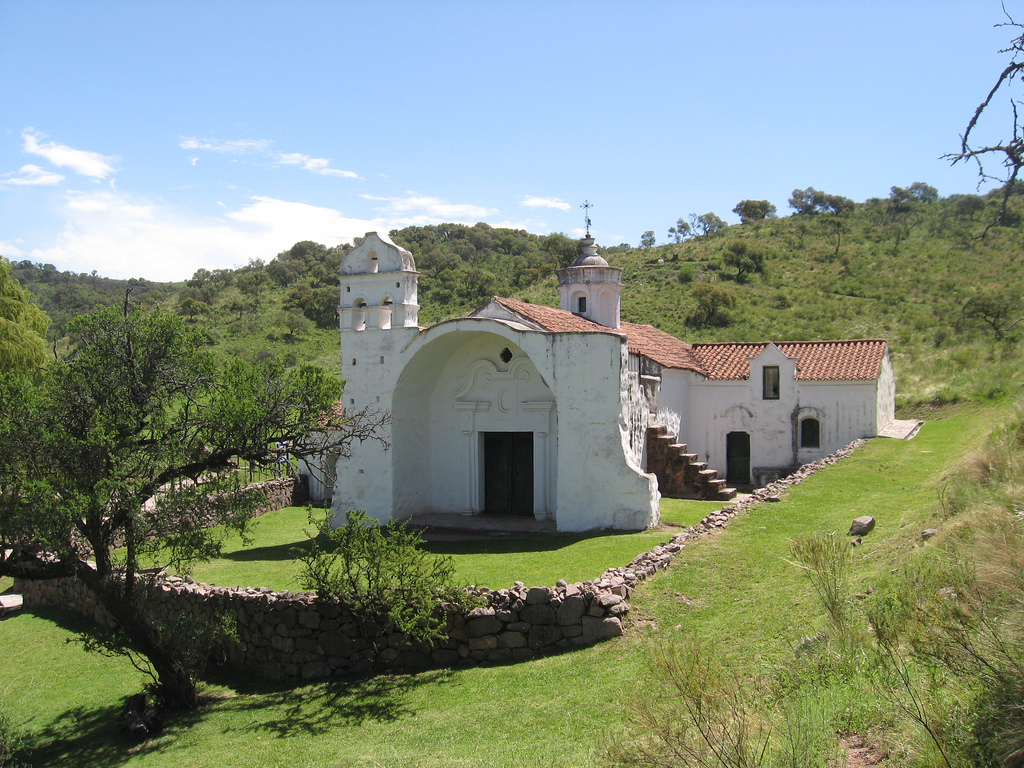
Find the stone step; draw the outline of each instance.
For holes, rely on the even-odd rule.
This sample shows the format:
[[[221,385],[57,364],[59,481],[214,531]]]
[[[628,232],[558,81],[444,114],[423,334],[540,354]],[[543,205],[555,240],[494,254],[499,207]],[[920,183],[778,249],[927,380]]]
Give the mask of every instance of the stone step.
[[[698,476],[707,481],[712,481],[717,479],[717,470],[704,468],[698,471]],[[706,467],[706,463],[704,466]]]
[[[738,492],[736,488],[727,487],[719,489],[717,496],[717,499],[723,501],[728,501],[734,499],[737,495]]]
[[[688,446],[682,443],[675,442],[668,445],[667,448],[671,451],[678,453],[685,454]]]
[[[663,425],[649,425],[647,429],[648,435],[652,436],[656,436],[663,435],[667,434],[667,426]]]

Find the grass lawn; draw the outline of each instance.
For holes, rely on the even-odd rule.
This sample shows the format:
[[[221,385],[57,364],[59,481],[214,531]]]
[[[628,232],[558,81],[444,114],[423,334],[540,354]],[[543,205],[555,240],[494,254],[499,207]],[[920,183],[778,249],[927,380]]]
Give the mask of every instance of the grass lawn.
[[[760,672],[791,662],[794,643],[823,625],[823,613],[798,569],[788,563],[789,540],[823,530],[845,531],[856,515],[873,514],[878,526],[855,551],[854,588],[881,584],[921,543],[920,529],[934,524],[937,496],[948,467],[987,433],[998,413],[992,409],[964,412],[945,420],[929,422],[914,441],[873,440],[850,458],[813,476],[778,503],[763,505],[734,521],[724,533],[688,546],[670,570],[654,577],[636,592],[630,627],[623,638],[592,648],[522,664],[379,679],[360,684],[322,683],[291,688],[224,678],[206,688],[212,700],[194,719],[172,722],[166,736],[137,748],[122,742],[112,725],[121,697],[140,688],[142,676],[123,661],[95,657],[64,641],[79,626],[63,612],[42,609],[0,622],[0,678],[7,712],[30,738],[25,760],[36,765],[189,767],[224,766],[588,766],[601,763],[601,749],[619,734],[632,702],[649,687],[646,658],[687,631],[703,636],[738,669]],[[541,561],[535,581],[546,584],[587,560],[578,548],[606,548],[615,561],[588,567],[624,564],[651,541],[667,539],[665,533],[574,538],[554,548],[526,547],[493,555],[454,553],[462,578],[510,583],[528,562]],[[254,574],[281,574],[283,555],[261,560],[224,558],[228,567],[244,563]],[[286,548],[298,541],[293,529],[281,522],[279,543],[261,546]],[[488,577],[473,563],[500,556],[508,561]],[[666,515],[702,515],[684,505]],[[274,528],[274,516],[260,523]]]
[[[584,581],[597,577],[608,567],[625,565],[639,554],[666,540],[679,530],[694,524],[711,512],[721,508],[722,503],[665,499],[662,503],[663,527],[659,530],[630,533],[597,533],[559,534],[518,538],[426,543],[425,549],[454,558],[457,582],[504,589],[519,579],[529,586],[543,585],[553,586],[557,580]],[[292,507],[266,514],[255,521],[252,542],[247,548],[236,536],[229,537],[222,558],[195,566],[192,575],[196,580],[223,586],[262,586],[280,590],[299,590],[297,565],[291,551],[308,543],[308,531],[312,530],[305,508]]]

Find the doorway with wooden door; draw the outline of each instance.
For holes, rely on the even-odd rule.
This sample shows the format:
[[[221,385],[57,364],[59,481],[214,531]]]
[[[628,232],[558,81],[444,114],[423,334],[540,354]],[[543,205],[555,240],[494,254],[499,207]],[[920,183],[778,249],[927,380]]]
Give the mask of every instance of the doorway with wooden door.
[[[751,462],[750,439],[749,433],[743,432],[729,432],[726,437],[727,441],[726,450],[726,480],[731,485],[750,485]]]
[[[489,514],[534,516],[534,436],[532,432],[483,432],[484,456],[484,513]]]

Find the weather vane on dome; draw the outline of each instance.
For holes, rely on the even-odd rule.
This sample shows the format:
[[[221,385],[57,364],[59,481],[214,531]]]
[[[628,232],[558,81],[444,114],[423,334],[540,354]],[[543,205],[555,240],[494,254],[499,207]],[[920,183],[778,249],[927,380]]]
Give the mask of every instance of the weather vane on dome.
[[[586,237],[590,239],[591,233],[591,220],[589,216],[589,209],[594,205],[585,200],[585,202],[580,207],[584,209],[585,213],[585,217]]]

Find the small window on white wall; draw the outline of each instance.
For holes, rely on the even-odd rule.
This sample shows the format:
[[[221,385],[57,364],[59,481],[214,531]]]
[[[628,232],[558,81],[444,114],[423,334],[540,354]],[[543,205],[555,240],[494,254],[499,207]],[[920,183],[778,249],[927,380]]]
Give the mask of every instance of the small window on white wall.
[[[820,448],[820,422],[814,418],[805,418],[800,423],[800,448]]]
[[[577,314],[585,314],[587,311],[587,296],[579,296],[577,300]]]
[[[763,399],[768,400],[775,400],[780,399],[780,370],[779,366],[763,366]]]

